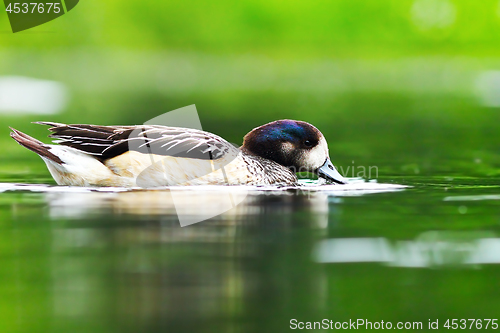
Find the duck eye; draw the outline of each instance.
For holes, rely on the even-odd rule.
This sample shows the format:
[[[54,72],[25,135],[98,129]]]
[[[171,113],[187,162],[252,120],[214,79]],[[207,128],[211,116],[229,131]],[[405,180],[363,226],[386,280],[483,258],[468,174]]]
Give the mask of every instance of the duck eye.
[[[308,147],[312,147],[313,145],[313,143],[309,140],[305,140],[304,143],[305,146]]]

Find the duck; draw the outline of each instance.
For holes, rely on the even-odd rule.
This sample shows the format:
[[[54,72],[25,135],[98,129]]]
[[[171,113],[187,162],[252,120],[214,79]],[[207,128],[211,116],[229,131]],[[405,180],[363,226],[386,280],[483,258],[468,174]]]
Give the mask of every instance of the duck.
[[[11,136],[17,143],[39,155],[45,163],[50,173],[58,185],[96,187],[139,187],[146,188],[171,186],[212,185],[298,185],[297,172],[310,172],[332,184],[347,184],[348,180],[337,171],[330,160],[327,142],[323,135],[315,126],[303,121],[285,119],[271,122],[255,128],[245,135],[241,147],[232,144],[215,134],[197,129],[156,125],[116,126],[107,126],[83,124],[65,124],[53,122],[34,122],[38,124],[49,126],[50,138],[54,138],[53,144],[46,144],[22,132],[12,128]]]

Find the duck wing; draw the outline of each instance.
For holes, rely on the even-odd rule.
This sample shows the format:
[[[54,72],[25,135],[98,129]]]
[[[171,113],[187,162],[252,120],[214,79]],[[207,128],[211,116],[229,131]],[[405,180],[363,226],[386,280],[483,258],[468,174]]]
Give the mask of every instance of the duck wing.
[[[86,153],[93,155],[102,160],[109,159],[120,155],[128,151],[135,151],[147,154],[208,160],[216,160],[231,155],[235,156],[239,153],[239,149],[217,135],[200,130],[176,127],[143,125],[135,126],[105,126],[81,124],[64,124],[49,122],[37,122],[37,124],[49,125],[52,134],[48,136],[56,139],[56,143],[74,148]]]

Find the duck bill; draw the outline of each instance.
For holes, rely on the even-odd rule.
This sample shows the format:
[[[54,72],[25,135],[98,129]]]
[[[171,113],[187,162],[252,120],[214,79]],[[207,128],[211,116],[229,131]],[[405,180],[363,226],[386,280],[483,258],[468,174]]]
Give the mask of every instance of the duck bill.
[[[339,184],[347,184],[348,180],[341,175],[336,169],[331,162],[329,158],[327,158],[324,164],[319,168],[318,168],[316,172],[318,176],[327,180],[328,181],[333,182]]]

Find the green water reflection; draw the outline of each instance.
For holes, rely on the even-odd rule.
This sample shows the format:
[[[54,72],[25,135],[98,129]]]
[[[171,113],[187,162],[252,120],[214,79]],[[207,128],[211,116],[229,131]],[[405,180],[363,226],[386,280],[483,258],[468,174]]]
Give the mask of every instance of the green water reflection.
[[[127,200],[101,193],[71,194],[8,192],[1,195],[1,287],[0,314],[3,331],[34,332],[119,332],[182,332],[287,331],[293,318],[300,321],[365,319],[373,321],[420,321],[427,325],[429,319],[443,321],[448,318],[494,318],[498,315],[499,281],[500,266],[493,264],[467,264],[459,259],[435,263],[426,267],[404,267],[377,262],[367,263],[317,263],[313,254],[318,242],[326,239],[383,238],[390,242],[418,240],[431,232],[439,232],[433,242],[442,241],[457,245],[451,248],[452,255],[464,250],[459,246],[485,238],[497,238],[499,230],[499,200],[449,201],[444,198],[500,194],[500,189],[492,179],[459,179],[452,181],[436,178],[406,177],[393,180],[417,185],[405,191],[350,197],[309,196],[302,194],[250,195],[236,214],[226,214],[182,229],[174,215],[160,206],[145,212],[132,207]]]
[[[204,128],[237,143],[251,127],[279,118],[295,118],[309,121],[320,128],[329,142],[332,159],[337,166],[377,166],[378,182],[409,185],[405,191],[354,196],[309,196],[302,193],[250,195],[238,210],[185,228],[180,227],[174,210],[162,196],[110,193],[53,193],[7,192],[0,194],[0,324],[2,332],[276,332],[290,331],[290,320],[306,321],[363,319],[373,321],[419,321],[427,328],[429,319],[443,323],[448,318],[497,318],[500,295],[498,248],[494,246],[500,231],[500,188],[497,121],[498,109],[478,106],[474,101],[448,96],[433,99],[428,96],[349,94],[322,98],[306,95],[254,93],[195,95],[174,98],[140,92],[126,96],[109,94],[105,99],[75,96],[74,107],[68,113],[54,117],[58,122],[140,123],[146,118],[196,101]],[[40,159],[11,141],[6,128],[0,129],[3,152],[0,169],[2,182],[54,184]],[[396,259],[365,262],[334,260],[323,262],[314,256],[318,243],[328,240],[351,239],[382,240]],[[5,122],[38,137],[46,135],[44,127],[27,124],[33,117],[3,117]],[[338,253],[356,256],[361,248],[347,245]],[[151,114],[133,114],[143,104]],[[110,111],[97,117],[104,104]],[[104,103],[91,104],[93,99]]]

